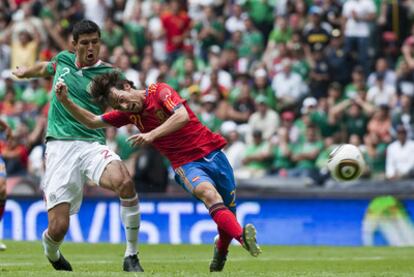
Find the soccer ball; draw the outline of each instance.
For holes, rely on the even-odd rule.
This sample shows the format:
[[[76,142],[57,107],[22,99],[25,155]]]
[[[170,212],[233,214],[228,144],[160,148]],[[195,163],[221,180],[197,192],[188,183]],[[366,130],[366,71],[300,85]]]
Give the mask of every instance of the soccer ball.
[[[359,178],[363,172],[365,168],[365,162],[362,154],[360,150],[355,146],[351,144],[342,144],[335,148],[329,155],[329,159],[327,165],[332,177],[338,181],[351,181],[355,180]]]

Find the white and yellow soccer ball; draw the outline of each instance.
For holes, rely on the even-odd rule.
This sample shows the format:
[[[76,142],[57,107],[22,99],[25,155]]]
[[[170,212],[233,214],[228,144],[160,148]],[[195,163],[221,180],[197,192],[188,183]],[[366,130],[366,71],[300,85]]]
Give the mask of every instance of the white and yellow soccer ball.
[[[341,182],[348,181],[353,181],[359,178],[365,169],[365,161],[361,152],[358,147],[351,144],[342,144],[335,148],[329,155],[328,163],[327,165],[332,177],[336,180]]]

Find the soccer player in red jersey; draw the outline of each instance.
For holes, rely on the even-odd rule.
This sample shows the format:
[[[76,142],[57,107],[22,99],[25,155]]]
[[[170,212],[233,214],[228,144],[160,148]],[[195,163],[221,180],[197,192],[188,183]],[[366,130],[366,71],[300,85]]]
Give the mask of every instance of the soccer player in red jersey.
[[[210,215],[217,225],[219,235],[215,240],[213,260],[210,265],[210,271],[222,271],[226,260],[229,246],[232,239],[236,239],[252,256],[258,256],[261,252],[260,248],[256,242],[256,228],[251,224],[247,224],[242,228],[235,217],[236,207],[235,181],[232,169],[227,159],[221,149],[226,143],[223,137],[212,132],[200,122],[184,100],[171,87],[164,83],[151,84],[146,90],[137,90],[132,87],[132,82],[125,80],[119,72],[112,72],[95,77],[90,88],[91,96],[99,103],[105,106],[110,106],[115,110],[101,115],[96,115],[78,106],[67,97],[67,86],[63,82],[56,85],[57,97],[70,113],[79,121],[90,128],[102,128],[110,126],[120,127],[129,124],[135,124],[141,132],[129,138],[133,145],[152,144],[169,159],[176,173],[175,179],[186,190],[204,203],[209,210]]]

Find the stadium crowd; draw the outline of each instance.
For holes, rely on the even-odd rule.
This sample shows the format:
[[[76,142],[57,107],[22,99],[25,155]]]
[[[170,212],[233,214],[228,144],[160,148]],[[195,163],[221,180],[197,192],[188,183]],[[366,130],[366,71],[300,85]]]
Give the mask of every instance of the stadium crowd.
[[[201,121],[212,130],[223,134],[228,141],[228,146],[224,149],[234,169],[237,180],[267,176],[311,178],[316,184],[323,184],[329,176],[326,166],[329,152],[339,143],[350,143],[360,146],[368,165],[365,174],[365,178],[394,180],[414,177],[414,26],[414,1],[340,0],[187,0],[154,1],[142,0],[10,0],[0,2],[0,115],[14,130],[14,137],[9,140],[3,138],[0,147],[9,176],[29,176],[41,180],[44,168],[44,134],[52,80],[35,79],[23,81],[13,79],[10,69],[20,66],[30,66],[39,60],[49,60],[62,49],[71,49],[70,32],[73,24],[83,18],[95,21],[102,29],[101,59],[119,67],[138,89],[155,82],[166,82],[179,92],[188,102]],[[153,190],[164,190],[168,177],[168,164],[152,147],[132,148],[124,140],[137,131],[133,125],[121,129],[107,128],[107,142],[121,157],[141,187],[139,191],[148,190],[146,183],[150,182]]]

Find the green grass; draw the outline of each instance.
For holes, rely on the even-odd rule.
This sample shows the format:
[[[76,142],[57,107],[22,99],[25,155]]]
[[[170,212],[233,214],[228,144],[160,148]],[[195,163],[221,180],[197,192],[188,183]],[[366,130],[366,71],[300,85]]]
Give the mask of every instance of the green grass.
[[[146,272],[144,276],[284,276],[306,276],[322,277],[329,276],[342,277],[365,276],[369,277],[380,276],[386,277],[393,276],[414,276],[414,248],[393,248],[389,247],[368,248],[336,247],[282,247],[268,246],[262,247],[264,253],[258,258],[250,257],[246,251],[240,247],[232,246],[228,261],[223,273],[209,274],[208,267],[212,252],[211,246],[207,245],[192,246],[186,245],[140,245],[140,256],[141,262]],[[0,252],[0,276],[22,276],[26,277],[35,276],[47,277],[56,276],[134,276],[134,274],[121,273],[124,245],[99,244],[86,244],[64,243],[62,249],[63,253],[73,266],[75,273],[57,272],[52,269],[43,254],[40,242],[19,242],[5,241],[8,247],[7,251]]]

